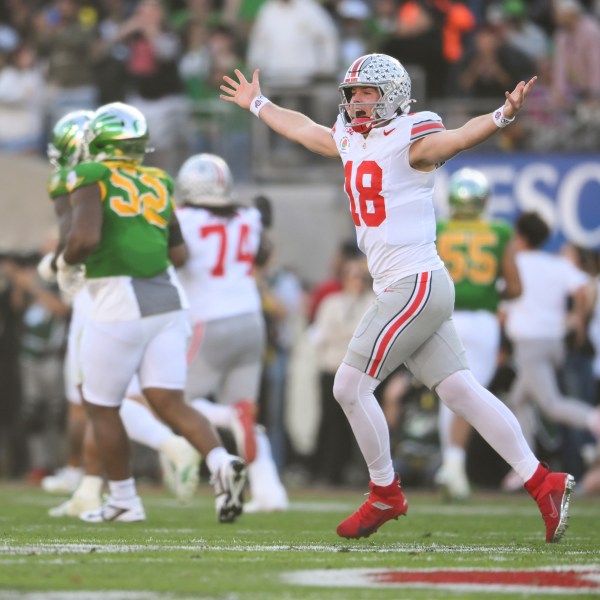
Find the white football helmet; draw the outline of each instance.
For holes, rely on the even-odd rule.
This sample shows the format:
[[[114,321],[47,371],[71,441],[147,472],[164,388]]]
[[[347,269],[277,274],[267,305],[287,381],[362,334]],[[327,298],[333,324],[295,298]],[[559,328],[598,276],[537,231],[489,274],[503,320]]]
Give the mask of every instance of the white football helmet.
[[[203,206],[227,206],[235,203],[232,192],[233,180],[230,170],[226,162],[218,156],[206,152],[189,157],[180,168],[175,181],[175,193],[179,203]]]
[[[407,112],[410,104],[415,101],[410,98],[411,92],[411,80],[406,70],[398,60],[388,55],[375,53],[362,56],[354,61],[347,71],[343,81],[338,88],[343,102],[338,106],[344,122],[360,133],[364,133],[368,131],[375,125],[389,120],[400,114]],[[367,87],[374,87],[379,89],[381,96],[377,103],[351,103],[351,89],[358,86]],[[369,106],[373,107],[370,118],[352,118],[347,110],[351,106],[357,108]]]

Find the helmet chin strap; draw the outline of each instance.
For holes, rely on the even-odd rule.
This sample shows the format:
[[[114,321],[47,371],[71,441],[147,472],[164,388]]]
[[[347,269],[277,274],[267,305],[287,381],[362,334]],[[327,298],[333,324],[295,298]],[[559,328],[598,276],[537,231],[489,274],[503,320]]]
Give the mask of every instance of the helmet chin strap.
[[[373,126],[375,121],[371,118],[365,117],[358,117],[360,118],[355,118],[351,120],[350,125],[353,131],[362,134],[369,132]]]

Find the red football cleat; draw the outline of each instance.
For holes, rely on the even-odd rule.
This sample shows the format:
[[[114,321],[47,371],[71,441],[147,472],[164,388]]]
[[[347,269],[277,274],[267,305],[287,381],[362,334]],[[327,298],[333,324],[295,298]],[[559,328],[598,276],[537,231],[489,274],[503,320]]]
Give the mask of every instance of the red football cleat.
[[[405,515],[408,509],[408,504],[401,489],[398,475],[396,475],[393,483],[387,486],[377,486],[372,482],[368,483],[371,490],[367,500],[355,513],[339,524],[336,530],[338,535],[345,538],[355,538],[368,537],[380,528],[385,523],[391,519],[397,519],[400,515]]]
[[[248,464],[255,460],[257,449],[255,433],[254,433],[256,409],[256,403],[247,400],[239,401],[234,404],[234,416],[232,426],[232,430],[238,451]]]
[[[546,542],[552,543],[560,541],[568,526],[567,522],[570,499],[575,483],[574,477],[566,473],[557,473],[551,472],[544,466],[540,464],[533,476],[526,482],[524,487],[537,503],[545,523],[546,531]]]

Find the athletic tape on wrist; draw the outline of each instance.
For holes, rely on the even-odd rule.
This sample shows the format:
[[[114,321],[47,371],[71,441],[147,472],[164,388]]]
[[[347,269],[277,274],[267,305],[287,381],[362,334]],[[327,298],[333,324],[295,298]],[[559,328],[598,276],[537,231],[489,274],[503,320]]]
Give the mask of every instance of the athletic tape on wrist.
[[[495,124],[498,128],[504,128],[515,120],[515,117],[509,118],[505,117],[504,112],[504,106],[501,106],[496,110],[492,113],[492,117]]]
[[[269,99],[262,95],[257,95],[252,101],[250,105],[249,109],[258,119],[261,109],[267,104],[272,102]]]

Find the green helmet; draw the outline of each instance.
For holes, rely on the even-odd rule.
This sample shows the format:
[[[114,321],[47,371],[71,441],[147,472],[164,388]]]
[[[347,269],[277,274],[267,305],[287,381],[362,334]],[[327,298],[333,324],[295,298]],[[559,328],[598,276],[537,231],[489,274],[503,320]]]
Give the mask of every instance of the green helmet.
[[[92,160],[98,161],[107,160],[120,160],[141,163],[148,149],[149,135],[148,125],[144,116],[138,109],[130,105],[119,102],[114,102],[100,107],[95,111],[86,133],[85,139],[88,153]]]
[[[73,166],[82,160],[84,155],[83,146],[85,128],[90,121],[93,115],[93,111],[81,110],[77,110],[68,113],[58,120],[53,129],[51,135],[51,140],[48,144],[47,149],[47,155],[52,165],[56,168],[69,166]]]
[[[449,198],[450,214],[452,218],[472,219],[480,217],[485,207],[486,202],[489,197],[491,192],[489,182],[483,173],[477,170],[470,168],[463,168],[454,173],[450,178],[449,183]]]

